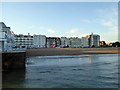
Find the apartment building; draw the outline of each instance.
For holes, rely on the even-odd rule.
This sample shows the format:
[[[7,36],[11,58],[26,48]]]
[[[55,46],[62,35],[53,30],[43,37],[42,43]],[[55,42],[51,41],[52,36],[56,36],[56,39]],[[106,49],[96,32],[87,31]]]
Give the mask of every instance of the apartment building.
[[[61,41],[59,37],[55,37],[55,45],[56,47],[60,47],[61,43]]]
[[[46,44],[47,48],[55,48],[55,38],[53,37],[47,37],[46,40]]]
[[[31,34],[26,35],[21,34],[17,35],[14,35],[15,47],[18,48],[26,48],[24,49],[29,48],[33,48],[33,36],[29,35]]]
[[[2,22],[0,22],[0,51],[5,51],[12,50],[12,48],[14,44],[14,36],[11,31],[10,27],[8,27]]]
[[[62,37],[60,38],[61,42],[61,46],[62,48],[65,47],[70,47],[70,39],[66,37]]]
[[[87,35],[86,37],[88,37],[89,41],[89,46],[92,47],[100,47],[100,35],[95,34],[91,33],[91,35]]]
[[[87,37],[82,37],[81,40],[81,46],[84,47],[89,47],[89,42]]]
[[[47,37],[46,40],[46,44],[47,48],[53,48],[60,47],[61,42],[59,37]]]
[[[5,39],[5,32],[1,31],[0,32],[0,51],[4,51],[6,47],[7,43],[7,39]]]
[[[81,38],[76,37],[72,37],[71,39],[70,37],[70,47],[73,48],[80,48],[81,46]]]
[[[35,48],[45,48],[46,46],[46,36],[44,35],[35,35],[34,33],[33,38],[33,44]]]

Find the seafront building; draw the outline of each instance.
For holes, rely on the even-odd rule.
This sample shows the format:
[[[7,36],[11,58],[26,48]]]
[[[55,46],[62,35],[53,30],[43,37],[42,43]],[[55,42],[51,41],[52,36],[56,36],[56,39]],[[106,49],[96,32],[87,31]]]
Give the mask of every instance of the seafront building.
[[[55,40],[55,44],[56,48],[60,48],[61,42],[60,38],[58,37],[56,37]]]
[[[34,47],[33,44],[33,36],[31,36],[28,32],[28,35],[18,34],[20,35],[14,35],[15,45],[14,47],[17,48],[25,49],[29,48],[33,48]]]
[[[81,46],[84,47],[89,47],[89,42],[87,37],[82,37],[81,40]]]
[[[45,48],[46,46],[46,36],[44,35],[35,35],[34,33],[33,38],[33,42],[34,48]]]
[[[80,48],[82,46],[81,42],[81,38],[75,37],[71,37],[70,40],[70,47],[73,48]]]
[[[0,51],[4,51],[6,47],[7,43],[7,39],[5,39],[5,32],[3,32],[0,28]]]
[[[58,47],[56,48],[60,47],[61,42],[59,37],[47,37],[46,40],[46,47],[49,48],[55,48]]]
[[[45,47],[50,48],[55,48],[55,38],[53,37],[47,37],[46,40],[46,44],[47,46]]]
[[[87,35],[86,37],[88,38],[89,46],[90,47],[100,47],[100,35],[95,34],[91,33],[91,35]]]
[[[14,44],[14,35],[11,31],[9,26],[8,28],[3,22],[0,22],[0,51],[7,51],[12,50],[12,48]]]
[[[100,35],[95,34],[91,33],[92,34],[88,35],[85,37],[80,38],[76,37],[66,38],[68,37],[47,37],[44,35],[36,35],[34,34],[33,36],[28,33],[28,35],[19,34],[19,35],[14,34],[14,32],[10,30],[10,27],[8,27],[2,22],[0,22],[0,51],[4,51],[16,49],[15,50],[23,49],[32,48],[66,48],[68,47],[73,48],[90,47],[96,47],[105,46],[105,41],[101,41],[100,43]]]
[[[62,37],[60,38],[61,42],[61,48],[66,47],[70,47],[70,39],[66,37]]]

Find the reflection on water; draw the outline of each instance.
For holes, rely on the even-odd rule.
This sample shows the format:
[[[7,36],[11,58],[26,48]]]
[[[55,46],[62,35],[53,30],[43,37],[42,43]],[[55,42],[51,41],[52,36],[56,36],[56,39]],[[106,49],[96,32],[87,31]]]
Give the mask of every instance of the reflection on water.
[[[17,88],[23,88],[23,85],[25,81],[25,71],[15,71],[13,72],[2,72],[2,83],[3,87],[8,88],[12,87]]]
[[[16,87],[35,88],[84,88],[117,88],[118,86],[118,55],[116,54],[101,54],[99,55],[83,55],[65,56],[39,56],[27,58],[26,67],[26,71],[25,73],[21,72],[17,71],[19,72],[4,73],[3,80],[3,87]]]

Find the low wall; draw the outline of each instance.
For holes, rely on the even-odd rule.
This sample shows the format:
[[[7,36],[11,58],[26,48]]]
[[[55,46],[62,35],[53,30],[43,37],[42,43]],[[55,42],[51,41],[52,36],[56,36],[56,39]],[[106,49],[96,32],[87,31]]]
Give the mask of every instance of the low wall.
[[[5,70],[25,70],[26,54],[26,52],[3,52],[2,55],[2,68],[3,72]]]

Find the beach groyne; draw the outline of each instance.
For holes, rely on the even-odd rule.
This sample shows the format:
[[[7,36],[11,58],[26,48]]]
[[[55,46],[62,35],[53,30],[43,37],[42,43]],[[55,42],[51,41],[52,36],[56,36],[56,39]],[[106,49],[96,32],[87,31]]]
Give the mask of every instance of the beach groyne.
[[[26,56],[26,52],[22,51],[15,51],[13,52],[2,52],[2,69],[3,71],[8,70],[25,70]]]

